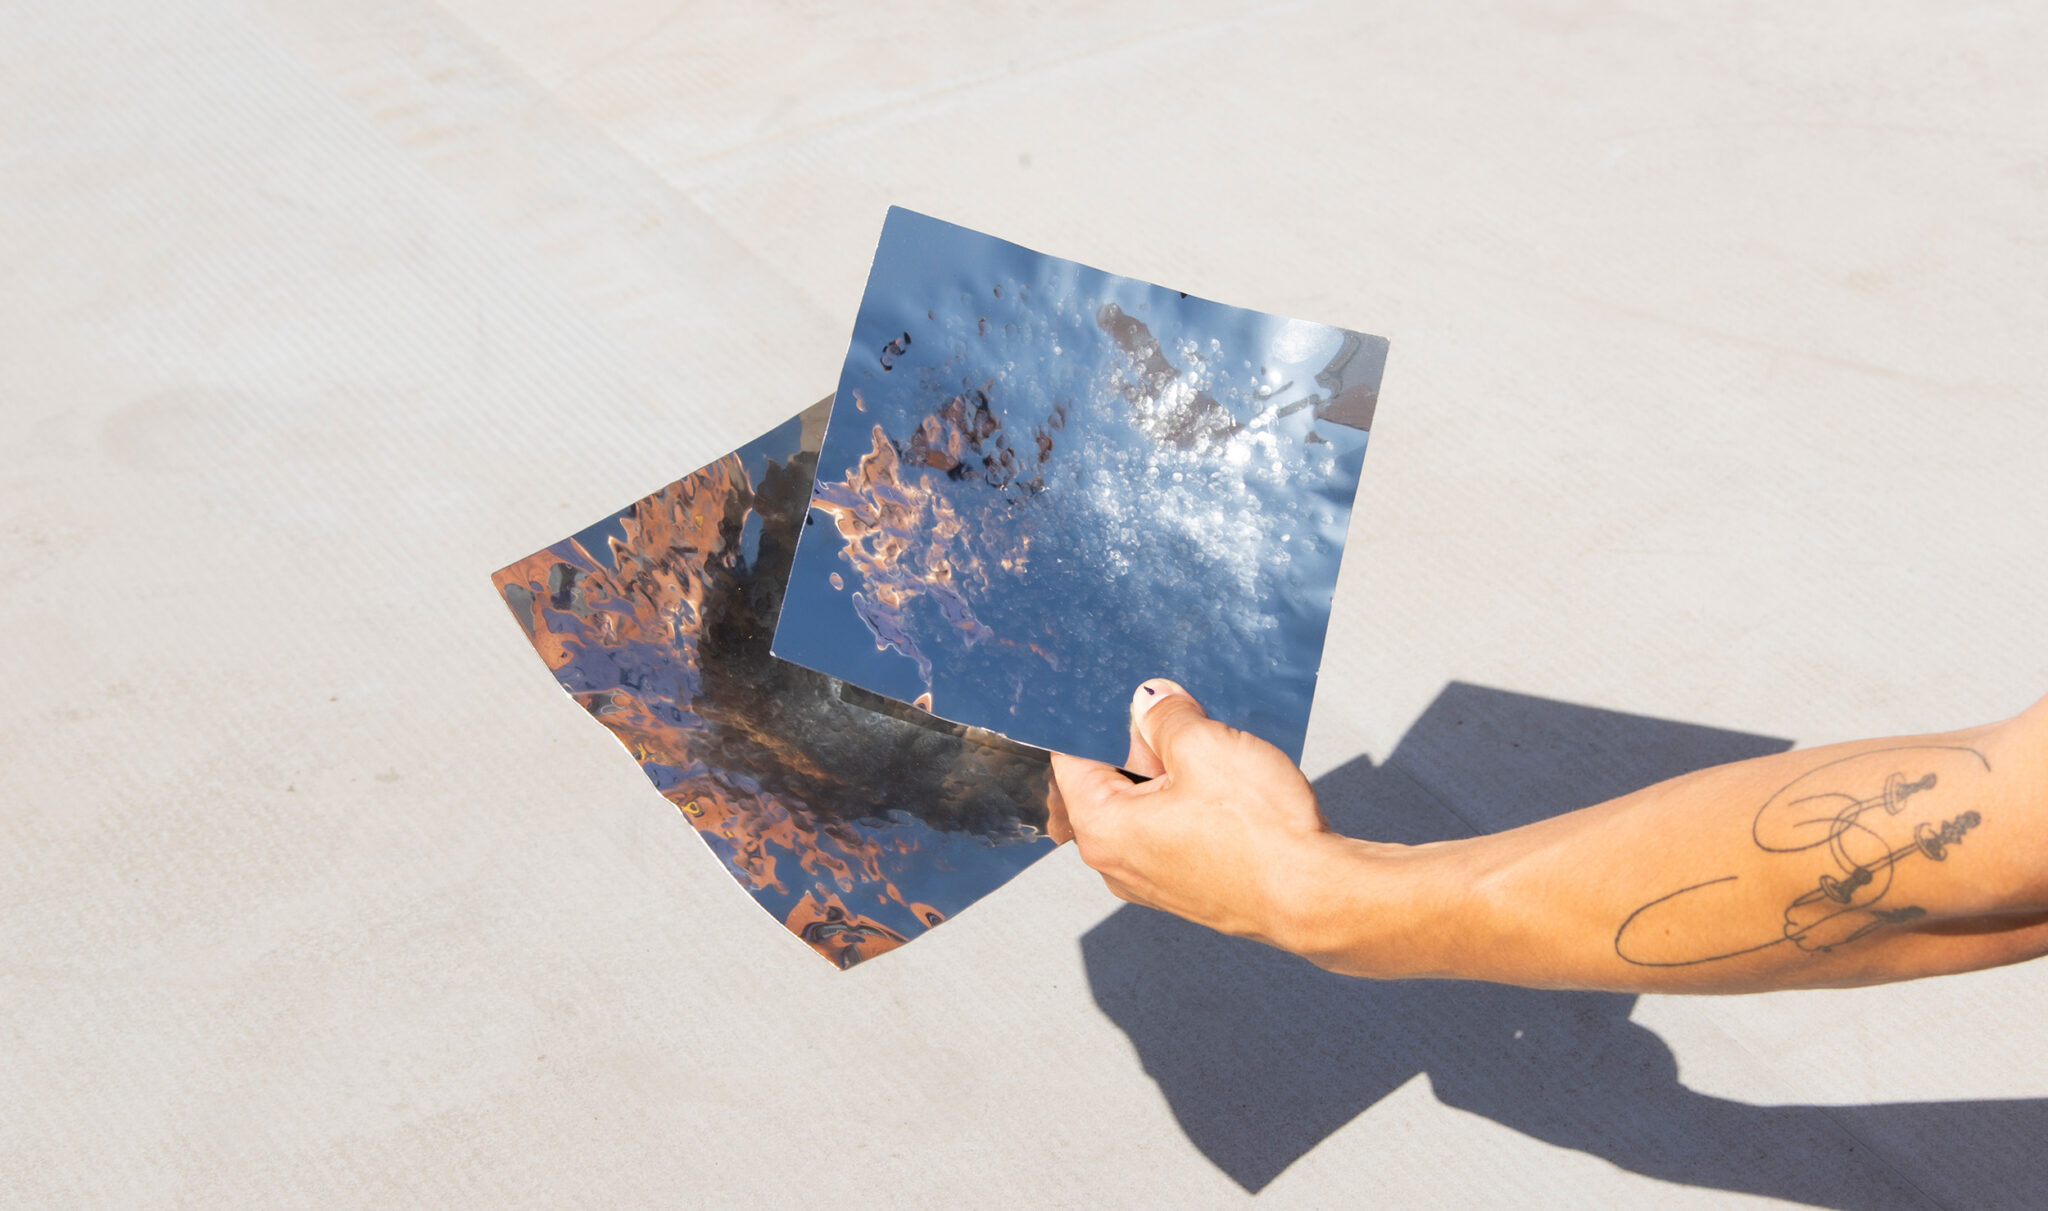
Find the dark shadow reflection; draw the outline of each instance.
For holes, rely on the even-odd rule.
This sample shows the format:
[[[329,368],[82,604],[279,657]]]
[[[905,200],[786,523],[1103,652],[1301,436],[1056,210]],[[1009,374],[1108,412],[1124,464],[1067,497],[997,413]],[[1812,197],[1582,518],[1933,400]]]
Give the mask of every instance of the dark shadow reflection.
[[[1244,1188],[1256,1192],[1317,1143],[1420,1072],[1441,1101],[1549,1143],[1590,1153],[1627,1170],[1673,1182],[1843,1208],[1910,1206],[2048,1206],[2048,1168],[2039,1147],[2048,1134],[2048,1100],[2025,1100],[1855,1106],[1758,1106],[1705,1096],[1680,1085],[1673,1053],[1653,1032],[1630,1021],[1633,995],[1544,992],[1447,980],[1379,984],[1333,976],[1290,956],[1127,905],[1082,938],[1085,964],[1097,1004],[1126,1031],[1191,1141]],[[1316,782],[1323,809],[1338,831],[1406,844],[1496,830],[1578,808],[1690,770],[1789,748],[1784,740],[1647,718],[1452,683],[1420,718],[1383,766],[1361,757]]]

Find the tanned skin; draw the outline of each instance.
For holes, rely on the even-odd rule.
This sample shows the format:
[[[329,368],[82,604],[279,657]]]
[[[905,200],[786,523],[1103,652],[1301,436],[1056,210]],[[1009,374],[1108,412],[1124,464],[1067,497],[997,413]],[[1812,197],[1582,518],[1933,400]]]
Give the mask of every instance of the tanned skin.
[[[1178,684],[1154,679],[1134,695],[1130,771],[1151,778],[1135,784],[1111,766],[1056,754],[1052,836],[1071,840],[1116,896],[1297,953],[1332,971],[1369,978],[1450,977],[1551,988],[1710,993],[1866,985],[2003,965],[2048,954],[2048,698],[2011,720],[1935,735],[1860,741],[1758,758],[1688,774],[1604,803],[1493,835],[1406,847],[1329,832],[1305,776],[1272,745],[1211,720]]]

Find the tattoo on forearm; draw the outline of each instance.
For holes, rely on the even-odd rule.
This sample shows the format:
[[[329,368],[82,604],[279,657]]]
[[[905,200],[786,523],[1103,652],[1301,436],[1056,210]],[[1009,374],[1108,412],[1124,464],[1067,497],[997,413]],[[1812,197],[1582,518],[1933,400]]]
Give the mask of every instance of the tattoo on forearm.
[[[1813,886],[1784,906],[1779,929],[1763,919],[1733,873],[1682,887],[1637,908],[1619,927],[1613,945],[1618,956],[1637,966],[1674,967],[1713,962],[1788,944],[1811,954],[1827,953],[1889,926],[1904,925],[1928,915],[1921,905],[1888,902],[1900,864],[1940,863],[1984,821],[1978,810],[1957,810],[1976,798],[1977,782],[1990,772],[1989,762],[1975,748],[1943,746],[1912,746],[1869,751],[1819,765],[1777,792],[1757,811],[1751,838],[1761,851],[1813,869]]]

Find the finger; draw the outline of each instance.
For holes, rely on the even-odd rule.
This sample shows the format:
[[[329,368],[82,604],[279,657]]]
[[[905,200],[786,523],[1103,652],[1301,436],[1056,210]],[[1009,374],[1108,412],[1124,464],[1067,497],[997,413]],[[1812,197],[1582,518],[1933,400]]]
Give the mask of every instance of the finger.
[[[1156,688],[1148,695],[1146,685],[1141,685],[1134,693],[1131,709],[1130,739],[1129,754],[1122,768],[1133,774],[1148,778],[1157,778],[1165,772],[1165,767],[1141,735],[1136,723],[1140,700],[1158,696]]]
[[[1107,889],[1120,900],[1148,908],[1156,908],[1157,906],[1145,898],[1129,885],[1121,881],[1105,875],[1103,881]]]
[[[1130,789],[1134,785],[1112,766],[1055,752],[1050,758],[1055,790],[1062,802],[1069,835],[1088,831],[1100,810],[1117,795]]]
[[[1145,747],[1160,764],[1161,772],[1175,769],[1185,761],[1187,746],[1212,737],[1220,726],[1209,719],[1198,703],[1177,683],[1164,679],[1151,679],[1141,685],[1133,702],[1133,730]]]
[[[1046,835],[1057,844],[1063,844],[1073,839],[1073,835],[1062,796],[1056,779],[1048,777],[1045,803],[1047,814]]]

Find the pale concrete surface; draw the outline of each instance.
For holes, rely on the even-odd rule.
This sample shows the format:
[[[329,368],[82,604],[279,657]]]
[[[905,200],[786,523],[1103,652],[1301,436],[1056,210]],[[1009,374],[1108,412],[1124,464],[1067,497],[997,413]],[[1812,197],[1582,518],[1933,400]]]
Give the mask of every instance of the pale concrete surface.
[[[2048,588],[2048,91],[2042,18],[2019,5],[1272,5],[854,6],[87,0],[0,7],[0,1104],[0,1201],[16,1205],[387,1205],[1302,1206],[2039,1205],[2048,1199],[2047,964],[1872,991],[1711,1000],[1553,997],[1472,986],[1351,986],[1118,905],[1064,852],[917,945],[841,976],[735,890],[609,738],[558,692],[490,591],[487,573],[749,438],[830,388],[884,207],[894,201],[1119,272],[1388,336],[1394,345],[1307,761],[1336,817],[1374,836],[1421,838],[1557,810],[1680,767],[1780,746],[2004,717],[2048,689],[2040,622]]]

